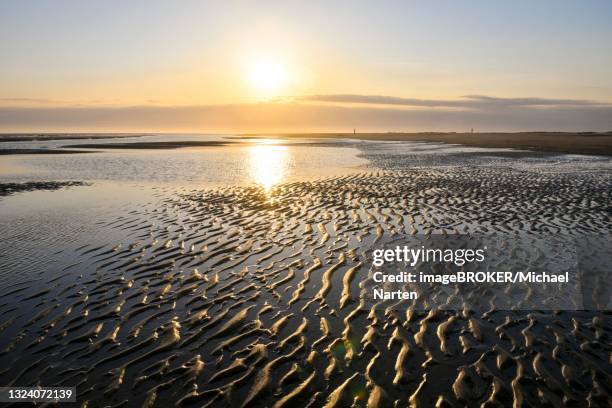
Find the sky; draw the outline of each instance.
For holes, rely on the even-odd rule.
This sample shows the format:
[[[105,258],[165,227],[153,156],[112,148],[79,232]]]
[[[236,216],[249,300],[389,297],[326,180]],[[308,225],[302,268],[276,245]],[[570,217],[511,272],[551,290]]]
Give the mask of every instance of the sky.
[[[519,0],[515,1],[211,1],[123,1],[3,0],[0,4],[0,132],[31,131],[172,131],[216,132],[351,131],[355,126],[361,131],[493,131],[548,130],[589,131],[612,129],[612,1]]]

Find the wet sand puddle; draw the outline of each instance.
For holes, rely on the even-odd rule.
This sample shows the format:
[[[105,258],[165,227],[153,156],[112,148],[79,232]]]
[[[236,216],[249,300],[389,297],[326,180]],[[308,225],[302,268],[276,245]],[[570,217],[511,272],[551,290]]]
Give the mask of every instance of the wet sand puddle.
[[[400,234],[515,233],[610,233],[610,177],[602,174],[552,174],[469,167],[384,171],[278,185],[267,190],[257,187],[167,190],[159,203],[146,205],[104,226],[127,234],[125,242],[84,246],[69,253],[76,261],[36,285],[14,284],[7,288],[0,304],[0,379],[4,385],[76,386],[79,402],[85,406],[128,406],[172,406],[467,406],[545,405],[608,406],[611,392],[611,321],[608,312],[475,312],[368,307],[359,296],[361,281],[356,278],[365,267],[363,248],[381,237]]]

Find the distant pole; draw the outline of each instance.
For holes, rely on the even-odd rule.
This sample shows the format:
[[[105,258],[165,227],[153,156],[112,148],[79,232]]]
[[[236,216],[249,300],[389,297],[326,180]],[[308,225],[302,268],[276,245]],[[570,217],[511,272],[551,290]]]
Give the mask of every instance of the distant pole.
[[[474,131],[474,128],[471,128],[471,132],[473,135]]]
[[[353,131],[354,137],[356,133],[356,129],[354,127]]]

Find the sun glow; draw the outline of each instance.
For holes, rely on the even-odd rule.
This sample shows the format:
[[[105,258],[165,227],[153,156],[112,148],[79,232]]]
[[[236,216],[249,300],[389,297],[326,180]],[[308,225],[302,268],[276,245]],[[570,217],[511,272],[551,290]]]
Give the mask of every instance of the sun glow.
[[[275,185],[283,181],[290,161],[289,154],[287,146],[276,145],[274,142],[263,141],[249,148],[250,170],[252,180],[264,188],[268,192]]]
[[[259,60],[250,67],[248,77],[249,82],[252,88],[262,96],[276,96],[286,85],[288,80],[285,67],[281,64],[272,60]]]

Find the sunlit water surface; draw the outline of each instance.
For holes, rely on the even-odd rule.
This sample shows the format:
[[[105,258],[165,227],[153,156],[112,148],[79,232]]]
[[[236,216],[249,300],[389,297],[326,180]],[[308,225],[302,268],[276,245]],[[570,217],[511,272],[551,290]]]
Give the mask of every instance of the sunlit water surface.
[[[128,181],[161,183],[170,182],[175,185],[194,184],[210,186],[259,184],[268,187],[283,182],[345,174],[365,165],[369,161],[358,157],[359,150],[341,143],[328,142],[322,145],[290,142],[281,140],[264,139],[239,141],[236,145],[205,147],[193,147],[174,149],[145,149],[105,150],[92,153],[61,155],[26,155],[6,156],[0,160],[0,182],[41,180]],[[176,140],[185,141],[199,140],[204,141],[215,141],[220,139],[214,136],[182,136],[174,135],[163,137],[158,136],[98,141],[105,143],[143,142]],[[52,148],[64,145],[94,143],[90,140],[4,143],[2,148]]]
[[[85,181],[88,186],[65,188],[54,191],[33,191],[0,198],[0,233],[3,238],[0,242],[0,277],[8,282],[52,271],[55,265],[65,265],[68,261],[58,251],[93,243],[106,244],[122,240],[121,229],[107,229],[100,227],[101,222],[122,217],[135,208],[161,200],[184,189],[221,187],[231,185],[260,186],[267,190],[280,183],[321,178],[363,171],[369,162],[359,156],[360,150],[345,143],[327,141],[323,143],[300,142],[266,139],[230,140],[236,144],[224,146],[170,149],[122,150],[102,150],[91,153],[56,155],[14,155],[0,156],[0,183],[39,181]],[[35,141],[2,143],[1,148],[11,149],[56,148],[72,144],[141,142],[181,140],[224,141],[223,136],[205,135],[174,135],[170,136],[152,136],[116,139]]]

